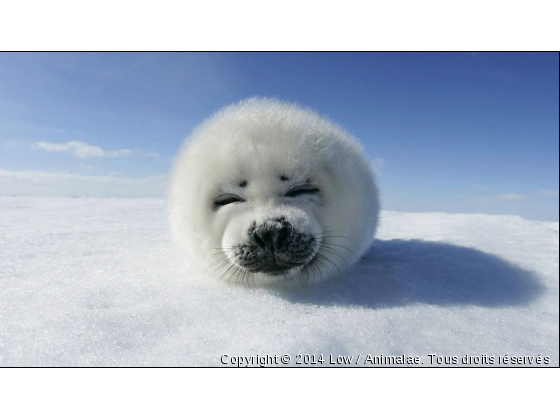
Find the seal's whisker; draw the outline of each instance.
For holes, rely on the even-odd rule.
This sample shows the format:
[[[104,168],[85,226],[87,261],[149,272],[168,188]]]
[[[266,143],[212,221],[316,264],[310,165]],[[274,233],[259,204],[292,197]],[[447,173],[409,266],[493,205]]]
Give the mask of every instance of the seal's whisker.
[[[236,266],[235,264],[228,261],[229,263],[229,264],[225,270],[220,275],[220,276],[222,279],[226,276],[229,271],[235,268],[236,268]]]
[[[335,245],[326,243],[322,243],[320,249],[327,249],[331,251],[339,253],[342,255],[342,253],[347,252],[340,249],[334,247],[338,245]],[[344,247],[340,246],[338,247],[344,249]],[[351,252],[351,250],[347,249],[349,252]]]
[[[230,282],[232,282],[232,279],[236,281],[240,273],[241,270],[237,265],[234,270],[230,275],[230,278],[227,280]]]
[[[324,239],[337,238],[341,238],[346,239],[352,241],[354,241],[354,239],[344,236],[321,236],[320,239]]]
[[[327,242],[323,242],[323,244],[333,246],[338,246],[338,247],[346,249],[348,251],[357,258],[356,254],[353,251],[346,247],[338,244],[335,244]]]
[[[319,255],[333,265],[334,265],[338,272],[339,277],[341,274],[341,272],[337,264],[333,262],[333,261],[323,254],[319,254]]]
[[[320,260],[322,261],[325,266],[328,273],[331,273],[332,272],[330,266],[333,265],[336,269],[338,273],[339,277],[341,274],[340,270],[337,265],[330,260],[328,258],[321,254],[322,255],[319,255]]]
[[[208,258],[212,256],[224,254],[227,254],[227,251],[222,251],[224,252],[219,252],[211,254],[209,254],[203,257],[204,258]]]
[[[316,233],[311,236],[318,237],[327,233],[336,232],[333,230],[329,230],[331,231],[326,231]]]
[[[321,248],[321,251],[327,252],[337,257],[342,260],[345,264],[346,266],[347,271],[349,268],[348,264],[345,258],[337,252],[334,251],[327,248]]]
[[[227,257],[226,259],[222,259],[214,262],[207,266],[203,272],[202,277],[204,280],[206,272],[211,268],[222,263],[226,262],[227,261]]]
[[[216,274],[216,273],[225,267],[229,266],[229,265],[233,264],[227,257],[226,259],[221,261],[221,264],[218,264],[218,266],[214,271],[209,274],[213,275]]]

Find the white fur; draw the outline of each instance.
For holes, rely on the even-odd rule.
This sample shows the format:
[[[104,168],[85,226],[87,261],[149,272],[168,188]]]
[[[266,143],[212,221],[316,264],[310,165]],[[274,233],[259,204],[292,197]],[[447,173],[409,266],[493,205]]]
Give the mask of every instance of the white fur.
[[[268,99],[252,98],[222,109],[199,126],[185,142],[176,159],[172,172],[169,195],[170,222],[173,234],[192,263],[209,277],[260,285],[274,283],[315,282],[338,274],[357,261],[370,248],[377,225],[379,209],[378,194],[373,171],[358,142],[339,127],[312,111],[295,105]],[[281,276],[245,273],[228,261],[231,247],[244,241],[249,225],[275,216],[284,216],[299,230],[316,235],[320,241],[317,251],[323,255],[322,263],[308,270],[296,268]],[[318,197],[284,197],[287,185],[305,181],[310,177],[321,191]],[[213,202],[223,192],[243,194],[246,201],[213,210]],[[280,175],[291,177],[289,182],[280,182]],[[240,180],[247,180],[247,188],[239,188]]]

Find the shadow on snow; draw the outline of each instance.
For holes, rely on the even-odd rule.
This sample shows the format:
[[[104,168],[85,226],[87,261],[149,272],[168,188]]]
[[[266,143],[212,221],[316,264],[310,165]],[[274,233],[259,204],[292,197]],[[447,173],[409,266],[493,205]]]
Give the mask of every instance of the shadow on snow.
[[[431,304],[440,306],[463,305],[473,305],[489,307],[519,306],[528,304],[542,292],[542,287],[536,275],[499,257],[473,249],[439,242],[426,242],[418,240],[376,240],[372,248],[343,279],[300,289],[276,290],[280,297],[292,302],[307,303],[322,305],[355,305],[371,308],[396,307],[419,303]]]

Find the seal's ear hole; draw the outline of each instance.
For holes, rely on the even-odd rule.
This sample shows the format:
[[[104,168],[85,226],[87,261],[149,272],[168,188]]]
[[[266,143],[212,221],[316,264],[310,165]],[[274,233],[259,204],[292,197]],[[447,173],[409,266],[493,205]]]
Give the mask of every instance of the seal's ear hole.
[[[245,180],[242,181],[238,184],[240,188],[241,186],[242,188],[247,186],[248,182]]]
[[[289,179],[287,176],[283,175],[281,175],[280,178],[281,181],[288,181]]]

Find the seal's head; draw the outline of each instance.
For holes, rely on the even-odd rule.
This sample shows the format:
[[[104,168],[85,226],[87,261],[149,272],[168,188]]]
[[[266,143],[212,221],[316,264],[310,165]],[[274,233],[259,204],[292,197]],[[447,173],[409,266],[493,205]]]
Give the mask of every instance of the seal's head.
[[[340,128],[312,111],[274,100],[253,98],[225,108],[206,121],[188,138],[176,159],[172,173],[169,198],[171,229],[191,261],[206,276],[254,285],[277,283],[314,282],[339,274],[353,264],[369,247],[373,239],[378,219],[378,196],[373,171],[358,142]]]

